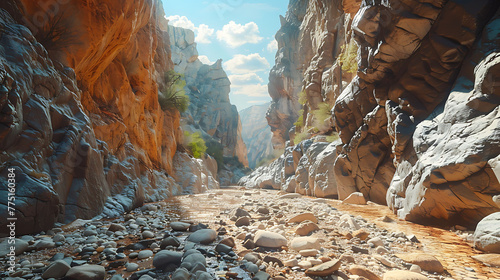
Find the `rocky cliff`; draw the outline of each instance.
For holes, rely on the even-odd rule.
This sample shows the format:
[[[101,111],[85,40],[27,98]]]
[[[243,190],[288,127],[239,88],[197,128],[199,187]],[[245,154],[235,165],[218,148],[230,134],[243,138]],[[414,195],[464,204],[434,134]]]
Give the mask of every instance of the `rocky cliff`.
[[[268,108],[270,104],[266,104],[253,106],[240,111],[239,113],[242,125],[242,138],[246,145],[248,152],[249,167],[254,168],[262,161],[270,160],[274,156],[273,146],[271,142],[272,134],[269,129],[267,121],[265,117]]]
[[[0,172],[1,192],[6,198],[8,174],[13,167],[17,185],[15,214],[18,219],[17,235],[50,229],[56,221],[67,222],[79,218],[91,218],[99,214],[116,215],[148,201],[163,199],[183,191],[182,185],[177,184],[172,176],[174,169],[173,163],[180,137],[180,114],[177,110],[163,111],[158,104],[158,78],[174,66],[170,58],[169,38],[160,1],[151,0],[129,1],[82,1],[78,0],[43,2],[7,0],[2,2],[0,17],[0,76],[1,86],[0,107],[2,112],[0,137],[1,163]],[[4,199],[0,205],[2,216],[7,216],[7,206]],[[1,221],[2,230],[7,229]]]
[[[190,132],[200,132],[208,145],[216,145],[222,147],[222,154],[224,158],[236,158],[244,166],[248,166],[247,149],[241,135],[242,129],[240,119],[236,106],[232,105],[229,100],[230,82],[227,75],[222,67],[222,59],[211,65],[205,65],[198,58],[198,53],[194,39],[194,31],[178,27],[168,26],[169,30],[172,53],[172,59],[175,71],[183,75],[186,82],[185,91],[190,100],[189,108],[183,115],[183,128]],[[218,170],[230,172],[222,172],[220,178],[222,185],[228,185],[236,183],[240,176],[233,179],[230,168],[223,165]]]
[[[282,28],[277,34],[280,49],[277,54],[276,64],[270,76],[270,95],[274,98],[268,114],[269,123],[274,133],[274,141],[287,145],[287,153],[273,167],[244,179],[242,183],[254,186],[268,186],[255,178],[277,178],[278,187],[292,191],[301,191],[298,182],[311,189],[305,193],[314,194],[308,180],[300,179],[305,169],[300,167],[300,160],[313,166],[304,143],[294,143],[294,134],[309,137],[319,134],[331,123],[342,140],[330,154],[335,157],[334,164],[327,160],[327,169],[333,172],[335,180],[323,188],[333,188],[340,199],[344,199],[354,192],[361,192],[366,199],[382,204],[387,204],[402,218],[416,222],[430,224],[458,224],[473,226],[486,215],[500,210],[493,200],[494,195],[500,193],[498,162],[500,151],[498,127],[499,114],[497,55],[499,46],[498,23],[498,1],[405,1],[401,0],[379,1],[317,1],[291,1],[287,17],[282,19]],[[295,101],[302,105],[302,111],[278,109],[279,105]],[[296,111],[302,116],[292,129],[291,142],[286,143],[288,129],[297,117]],[[332,110],[330,119],[320,118],[321,105]],[[293,151],[301,149],[302,153],[299,161],[294,156]]]

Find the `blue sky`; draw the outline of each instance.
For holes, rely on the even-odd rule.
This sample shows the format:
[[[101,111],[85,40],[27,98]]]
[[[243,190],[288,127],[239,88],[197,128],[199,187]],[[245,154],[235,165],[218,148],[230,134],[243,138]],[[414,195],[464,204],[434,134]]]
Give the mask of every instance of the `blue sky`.
[[[269,70],[273,67],[277,46],[274,36],[280,27],[279,15],[285,15],[289,0],[260,1],[256,0],[163,0],[164,7],[166,15],[172,25],[191,29],[195,31],[200,59],[203,63],[214,62],[220,58],[224,61],[224,67],[232,83],[230,96],[231,102],[241,110],[253,105],[263,104],[271,100],[267,92]]]

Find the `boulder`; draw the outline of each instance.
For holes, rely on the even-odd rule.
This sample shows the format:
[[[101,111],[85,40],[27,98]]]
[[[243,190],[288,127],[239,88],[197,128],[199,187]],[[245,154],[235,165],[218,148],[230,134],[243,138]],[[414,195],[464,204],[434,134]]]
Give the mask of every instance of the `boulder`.
[[[71,268],[71,267],[66,261],[62,260],[58,260],[49,265],[49,267],[43,272],[42,277],[43,279],[56,278],[56,279],[64,277],[66,274]]]
[[[472,256],[472,258],[489,266],[496,267],[500,267],[500,254],[482,254],[480,255]]]
[[[191,242],[205,244],[209,244],[215,241],[217,237],[217,233],[215,230],[211,229],[201,229],[193,233],[188,236],[187,240]]]
[[[174,265],[178,266],[181,264],[182,254],[178,252],[174,251],[163,250],[155,254],[153,261],[153,266],[159,269],[163,269],[170,265]]]
[[[496,212],[486,217],[479,222],[474,233],[474,244],[476,248],[483,251],[493,253],[500,253],[500,212]]]
[[[431,255],[423,253],[412,253],[408,254],[396,254],[397,257],[403,260],[408,263],[415,264],[421,267],[423,270],[431,272],[442,273],[444,272],[444,268],[439,260],[435,257]]]
[[[340,268],[341,262],[340,260],[332,260],[316,266],[310,268],[305,271],[306,275],[312,277],[328,277],[328,276],[333,274],[334,273]]]
[[[78,266],[70,268],[68,271],[65,276],[65,279],[72,280],[104,280],[106,276],[105,268],[103,266],[97,265],[81,265],[83,266]]]
[[[305,250],[310,249],[317,249],[317,250],[321,249],[321,247],[320,240],[316,238],[310,237],[297,237],[292,240],[290,246],[291,249],[297,251]]]
[[[317,223],[318,221],[315,215],[314,214],[309,212],[310,213],[304,213],[298,214],[292,217],[288,220],[288,223],[300,223],[307,220]]]
[[[275,248],[279,248],[283,246],[287,246],[287,239],[283,236],[280,234],[272,232],[260,230],[255,234],[254,241],[254,242],[257,246],[264,247]]]
[[[366,205],[367,203],[367,202],[363,194],[359,192],[353,192],[355,193],[351,193],[348,197],[343,200],[343,203],[352,204],[362,205]]]

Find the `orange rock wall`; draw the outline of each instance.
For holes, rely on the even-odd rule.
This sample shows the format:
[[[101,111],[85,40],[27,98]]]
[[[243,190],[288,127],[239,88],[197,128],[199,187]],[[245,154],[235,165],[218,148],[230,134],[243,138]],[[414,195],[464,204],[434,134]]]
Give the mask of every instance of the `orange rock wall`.
[[[131,143],[138,153],[139,160],[149,168],[154,167],[172,171],[171,163],[176,150],[180,115],[176,112],[166,113],[159,107],[157,94],[158,88],[156,81],[166,70],[174,68],[170,59],[169,36],[160,27],[165,19],[160,0],[141,0],[137,1],[115,0],[102,1],[90,0],[53,1],[46,10],[64,14],[62,18],[53,17],[47,12],[48,21],[45,25],[49,25],[53,18],[58,19],[66,24],[69,39],[62,38],[55,41],[56,47],[48,50],[51,57],[74,69],[79,87],[83,91],[81,103],[90,117],[97,138],[107,143],[109,151],[122,159],[126,154],[124,148],[126,143]],[[36,18],[41,6],[37,1],[22,0],[28,18]],[[32,33],[41,32],[51,27],[44,27]]]

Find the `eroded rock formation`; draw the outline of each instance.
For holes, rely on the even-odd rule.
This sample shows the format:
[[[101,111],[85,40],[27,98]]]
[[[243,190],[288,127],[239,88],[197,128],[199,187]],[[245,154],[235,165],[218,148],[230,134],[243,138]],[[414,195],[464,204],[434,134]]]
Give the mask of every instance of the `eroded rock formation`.
[[[258,168],[251,174],[242,178],[238,184],[254,188],[274,189],[298,193],[311,196],[335,198],[338,196],[334,173],[331,166],[336,158],[336,146],[339,145],[339,141],[330,143],[326,141],[325,137],[317,137],[313,139],[306,140],[294,146],[286,147],[284,154],[267,166],[263,166]]]
[[[17,188],[15,214],[18,219],[17,235],[50,229],[56,221],[68,222],[78,218],[89,219],[99,214],[116,215],[149,201],[162,199],[183,192],[172,176],[174,169],[172,164],[180,136],[180,114],[177,110],[163,111],[158,104],[158,80],[165,72],[174,67],[170,57],[170,45],[161,2],[153,0],[127,1],[82,1],[78,0],[45,2],[8,0],[2,2],[0,13],[0,69],[1,85],[0,106],[1,110],[0,155],[1,193],[6,196],[6,181],[10,168],[15,168]],[[7,216],[7,206],[4,199],[0,205],[2,216]],[[2,232],[6,228],[2,220]]]
[[[221,145],[223,149],[223,156],[227,158],[236,157],[244,166],[248,166],[247,150],[241,135],[241,122],[236,106],[232,105],[229,100],[230,82],[222,66],[222,59],[211,65],[205,65],[198,58],[198,53],[194,39],[194,31],[178,27],[168,26],[169,30],[174,68],[177,73],[183,74],[186,81],[186,93],[190,99],[190,104],[187,111],[183,115],[183,128],[191,132],[201,132],[206,142],[215,142]],[[221,183],[226,184],[236,183],[239,178],[232,180],[222,173]]]
[[[335,164],[326,168],[333,170],[338,198],[344,199],[354,192],[360,192],[369,200],[382,204],[387,204],[402,218],[421,223],[473,226],[486,215],[500,210],[493,197],[500,192],[498,162],[500,152],[498,142],[499,103],[497,86],[499,37],[498,32],[498,1],[408,1],[404,0],[374,1],[317,1],[308,1],[305,8],[300,1],[291,1],[289,11],[276,38],[295,38],[290,44],[293,55],[284,55],[287,44],[280,44],[275,69],[287,69],[289,65],[297,66],[278,75],[271,74],[270,91],[273,101],[269,111],[270,125],[278,142],[283,143],[293,120],[292,113],[286,113],[287,118],[278,118],[277,104],[286,100],[289,92],[303,91],[303,118],[294,133],[305,132],[312,136],[319,131],[309,129],[315,124],[313,112],[321,102],[333,105],[332,114],[333,124],[342,142],[336,147]],[[271,173],[295,174],[296,179],[304,176],[298,171],[308,169],[293,165],[292,142],[288,146],[284,157],[271,165],[280,167]],[[280,179],[281,188],[302,193],[302,187],[286,187],[287,182]],[[356,62],[348,59],[357,48]],[[305,10],[300,17],[294,16],[294,26],[289,18]],[[301,159],[309,168],[309,174],[313,163]],[[353,74],[348,69],[357,69]]]

